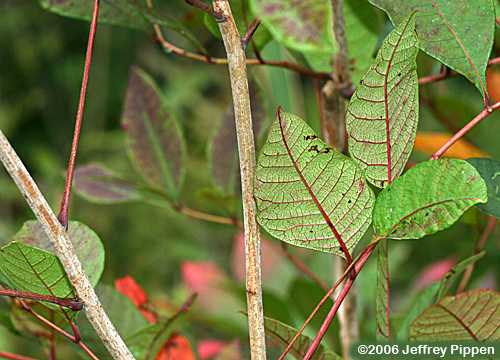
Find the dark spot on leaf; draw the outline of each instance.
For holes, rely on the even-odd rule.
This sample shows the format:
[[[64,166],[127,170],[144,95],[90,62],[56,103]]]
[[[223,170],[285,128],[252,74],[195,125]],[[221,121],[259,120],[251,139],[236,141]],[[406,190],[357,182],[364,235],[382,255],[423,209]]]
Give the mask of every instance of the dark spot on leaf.
[[[304,140],[312,140],[317,138],[317,136],[313,134],[314,135],[308,135],[304,136]]]
[[[352,200],[348,200],[349,205],[351,202],[352,204]]]
[[[315,152],[319,153],[318,145],[311,145],[313,146],[309,147],[308,151],[310,152],[311,151],[317,151]]]

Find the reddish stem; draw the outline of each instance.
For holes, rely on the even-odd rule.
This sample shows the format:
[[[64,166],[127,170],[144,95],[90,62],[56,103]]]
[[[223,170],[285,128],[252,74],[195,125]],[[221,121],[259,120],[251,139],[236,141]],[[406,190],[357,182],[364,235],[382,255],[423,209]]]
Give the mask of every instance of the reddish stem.
[[[433,154],[431,158],[435,160],[440,158],[449,148],[466,134],[474,127],[483,120],[492,114],[492,113],[500,108],[500,101],[490,106],[485,108],[475,117],[451,138],[438,150]]]
[[[344,280],[352,270],[354,266],[357,266],[359,262],[367,255],[365,254],[374,250],[370,247],[377,245],[374,243],[364,249],[362,253],[347,267],[345,271],[336,282],[328,291],[316,306],[309,316],[295,335],[283,351],[278,360],[283,360],[292,348],[294,344],[298,339],[303,332],[305,328],[316,314],[325,302],[327,301],[337,288]]]
[[[261,22],[260,19],[256,18],[250,24],[245,34],[242,39],[242,44],[245,49],[251,40],[255,32],[259,26]]]
[[[0,351],[0,358],[15,360],[36,360],[35,358],[24,356],[7,352]]]
[[[99,0],[94,0],[94,5],[93,12],[88,39],[83,75],[77,112],[75,122],[75,126],[69,161],[68,162],[66,180],[64,192],[60,207],[60,211],[57,218],[66,229],[68,225],[68,219],[69,205],[71,194],[71,190],[76,160],[81,129],[84,113],[86,96],[93,51],[95,36],[97,28],[97,22],[99,11]]]
[[[54,296],[38,294],[30,292],[8,289],[0,289],[0,296],[6,296],[16,298],[21,298],[36,301],[40,301],[52,303],[60,306],[68,308],[74,311],[79,311],[83,309],[83,304],[81,301],[74,299],[59,298]]]
[[[356,263],[353,270],[351,271],[351,275],[344,284],[343,288],[335,301],[330,311],[324,321],[321,327],[306,353],[303,359],[306,360],[310,360],[314,355],[328,329],[336,314],[343,301],[347,295],[351,288],[357,276],[363,267],[375,248],[377,243],[372,243],[365,249],[362,255]]]

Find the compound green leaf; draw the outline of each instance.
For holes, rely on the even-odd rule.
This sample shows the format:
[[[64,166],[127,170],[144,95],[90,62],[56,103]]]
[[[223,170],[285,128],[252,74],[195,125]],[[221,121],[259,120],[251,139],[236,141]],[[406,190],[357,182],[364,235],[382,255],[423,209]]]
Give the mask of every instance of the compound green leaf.
[[[100,239],[94,231],[86,225],[77,221],[70,221],[68,225],[68,236],[82,265],[84,270],[93,286],[96,286],[104,270],[105,254],[104,248]],[[25,222],[20,230],[15,235],[12,240],[21,243],[35,247],[49,252],[55,254],[54,248],[39,222],[35,220]]]
[[[495,27],[495,12],[492,0],[368,0],[374,5],[386,11],[394,24],[400,24],[408,14],[418,11],[416,22],[416,31],[419,37],[421,49],[454,70],[462,74],[477,86],[482,94],[487,94],[485,72],[493,42]]]
[[[446,297],[437,303],[429,307],[415,319],[410,328],[410,340],[429,341],[469,340],[480,341],[492,341],[500,339],[500,294],[494,290],[477,289],[454,296]]]
[[[388,240],[384,238],[377,247],[377,280],[376,303],[376,319],[377,329],[376,333],[377,339],[381,340],[388,339],[390,335],[390,307],[389,309],[390,301],[390,278],[388,256]]]
[[[264,322],[266,337],[275,345],[284,350],[291,341],[293,337],[297,334],[298,330],[277,320],[265,316]],[[290,354],[297,359],[303,359],[311,343],[311,338],[301,334],[290,350]],[[314,360],[341,360],[340,356],[332,352],[325,349],[323,345],[320,346],[313,357]]]
[[[486,204],[482,204],[478,206],[482,211],[490,215],[500,218],[500,161],[498,160],[482,158],[475,158],[466,160],[475,167],[485,182],[488,190],[488,201]]]
[[[374,202],[374,195],[364,179],[362,172],[351,159],[329,147],[315,135],[312,129],[300,117],[279,111],[277,118],[273,124],[258,160],[255,185],[255,194],[258,210],[257,219],[260,225],[274,237],[294,245],[332,253],[343,256],[339,245],[342,240],[350,252],[364,234],[371,221],[371,214]]]
[[[63,298],[74,298],[75,294],[70,282],[58,258],[49,252],[15,241],[13,241],[0,249],[0,271],[8,281],[8,285],[14,289],[32,292],[38,294],[55,296]]]
[[[400,175],[410,155],[415,138],[418,120],[418,81],[416,69],[417,39],[414,29],[415,21],[415,15],[411,15],[387,36],[375,60],[357,88],[348,106],[346,117],[346,122],[350,155],[356,160],[360,167],[366,171],[367,180],[376,186],[383,187]]]
[[[75,191],[84,198],[95,203],[106,204],[111,204],[127,202],[139,200],[141,196],[137,188],[131,183],[125,180],[103,165],[95,163],[90,163],[84,165],[78,166],[75,170],[73,187]]]
[[[336,48],[333,33],[332,10],[329,1],[317,0],[251,0],[250,3],[254,14],[258,15],[262,22],[270,31],[274,38],[284,45],[300,52],[314,52],[332,55]]]
[[[99,11],[99,22],[107,24],[121,26],[151,32],[153,24],[158,24],[181,35],[198,49],[205,50],[197,39],[181,22],[170,16],[165,14],[158,14],[157,11],[153,12],[145,6],[145,2],[139,2],[135,0],[101,0]],[[39,0],[40,5],[47,10],[62,16],[90,21],[92,16],[94,0]]]
[[[179,194],[184,177],[184,169],[185,147],[183,135],[177,122],[166,109],[161,93],[149,76],[139,69],[134,67],[131,71],[126,97],[122,123],[126,133],[130,157],[139,172],[151,187],[163,192],[175,200]]]
[[[486,185],[474,167],[465,161],[454,159],[443,159],[423,162],[418,164],[380,192],[377,198],[373,215],[374,229],[380,236],[396,239],[418,239],[430,234],[443,230],[452,225],[467,209],[476,204],[486,202],[487,198]]]

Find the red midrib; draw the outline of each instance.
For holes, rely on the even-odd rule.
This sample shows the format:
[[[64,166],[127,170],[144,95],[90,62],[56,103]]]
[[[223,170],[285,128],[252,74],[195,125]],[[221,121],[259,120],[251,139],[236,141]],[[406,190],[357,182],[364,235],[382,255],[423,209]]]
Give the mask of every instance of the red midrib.
[[[332,222],[328,215],[325,211],[312,190],[312,188],[304,177],[301,171],[298,167],[298,165],[293,157],[284,133],[283,124],[281,117],[281,112],[279,109],[277,113],[280,127],[280,131],[284,145],[295,169],[311,197],[313,201],[336,238],[346,258],[347,265],[352,262],[352,258],[340,234],[335,227]]]
[[[390,121],[389,112],[388,105],[389,107],[388,100],[388,92],[387,88],[388,76],[391,69],[393,59],[397,48],[405,32],[409,22],[408,21],[402,31],[401,35],[398,40],[394,47],[389,60],[387,69],[386,73],[384,77],[384,98],[385,112],[386,134],[387,156],[387,165],[388,183],[392,183],[392,171],[391,148],[391,142]]]

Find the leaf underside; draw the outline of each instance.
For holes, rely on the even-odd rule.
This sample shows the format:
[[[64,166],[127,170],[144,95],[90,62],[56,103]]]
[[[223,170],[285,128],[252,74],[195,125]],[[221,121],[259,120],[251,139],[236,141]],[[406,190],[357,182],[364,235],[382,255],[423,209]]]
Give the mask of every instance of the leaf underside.
[[[331,54],[335,51],[336,47],[333,36],[332,15],[332,10],[329,2],[321,0],[251,0],[250,3],[254,14],[258,14],[259,17],[275,38],[284,45],[298,51],[309,52],[317,52]]]
[[[74,298],[75,294],[71,285],[61,264],[56,256],[46,251],[15,241],[13,241],[0,249],[0,270],[8,281],[8,285],[15,289],[45,295],[55,296],[63,298]]]
[[[367,180],[378,187],[383,187],[392,181],[401,174],[410,155],[415,138],[418,120],[418,79],[416,70],[417,38],[414,30],[415,16],[412,15],[391,32],[384,41],[375,60],[357,88],[348,106],[346,117],[346,123],[348,135],[349,152],[352,157],[366,173]]]
[[[495,25],[495,12],[491,0],[424,0],[368,0],[374,5],[386,11],[394,24],[398,24],[409,14],[417,9],[416,29],[422,50],[456,71],[462,74],[477,86],[483,95],[486,91],[485,71],[493,42]]]
[[[395,239],[417,239],[444,229],[452,225],[469,208],[478,203],[483,203],[487,201],[486,185],[474,167],[465,161],[454,159],[442,159],[423,162],[416,165],[382,191],[377,198],[373,215],[374,228],[379,235]]]
[[[376,319],[377,329],[376,333],[377,339],[385,339],[389,338],[390,334],[389,303],[390,305],[390,282],[389,273],[388,250],[388,240],[384,238],[377,247],[377,281],[376,304]]]
[[[167,193],[172,198],[178,197],[184,176],[184,140],[179,126],[174,118],[167,112],[160,92],[150,77],[138,68],[133,68],[130,74],[122,122],[127,135],[127,140],[129,148],[129,154],[134,164],[151,187]]]
[[[500,160],[489,159],[475,158],[466,160],[475,167],[485,182],[488,190],[488,200],[486,204],[478,205],[479,209],[490,215],[500,218]]]
[[[80,195],[90,201],[103,204],[111,204],[127,202],[139,200],[141,197],[134,185],[122,179],[103,165],[95,163],[86,164],[78,166],[75,170],[73,186],[75,191]]]
[[[410,339],[422,341],[451,340],[461,340],[492,341],[500,339],[500,294],[496,291],[480,289],[476,289],[468,292],[462,293],[456,296],[445,297],[442,300],[426,309],[422,314],[417,317],[410,327]]]
[[[343,241],[350,252],[364,234],[371,221],[371,214],[374,202],[374,194],[365,181],[362,172],[352,160],[329,147],[315,135],[313,131],[302,119],[289,113],[279,112],[276,120],[273,124],[259,157],[256,170],[255,193],[258,210],[257,219],[260,225],[274,237],[294,245],[332,253],[344,256],[339,246],[339,239]]]

